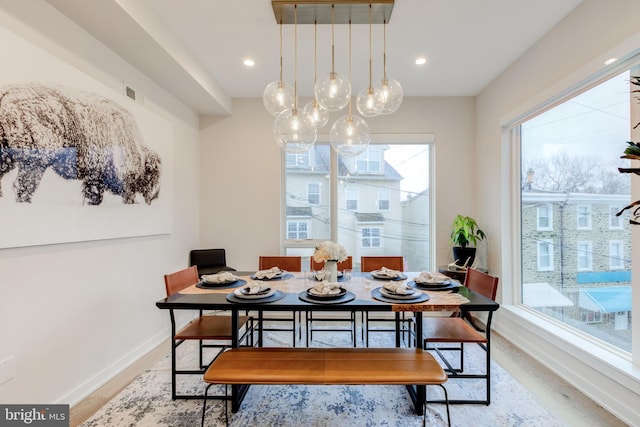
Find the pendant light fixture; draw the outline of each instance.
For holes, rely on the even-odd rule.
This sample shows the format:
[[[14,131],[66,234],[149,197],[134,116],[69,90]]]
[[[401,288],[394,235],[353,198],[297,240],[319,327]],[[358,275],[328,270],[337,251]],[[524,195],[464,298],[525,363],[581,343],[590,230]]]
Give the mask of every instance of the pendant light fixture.
[[[359,112],[365,117],[374,117],[379,115],[381,107],[379,103],[377,102],[373,85],[372,76],[372,9],[372,5],[369,3],[369,85],[358,93],[356,100],[356,105]]]
[[[344,108],[350,102],[351,94],[351,82],[346,77],[335,72],[335,48],[334,37],[335,5],[331,4],[331,19],[332,45],[331,58],[332,66],[330,74],[315,84],[314,90],[315,98],[319,105],[328,111],[338,111]]]
[[[321,106],[315,98],[304,106],[303,113],[304,118],[310,126],[317,128],[323,128],[328,122],[329,116],[329,112]],[[317,73],[317,20],[314,24],[314,86],[315,88]]]
[[[317,133],[316,128],[309,125],[303,118],[302,114],[298,112],[297,105],[297,4],[294,8],[294,76],[293,107],[278,114],[274,123],[273,132],[277,143],[285,152],[292,153],[300,153],[308,151],[313,145],[317,138]]]
[[[386,19],[383,26],[384,30],[384,39],[383,64],[384,70],[383,79],[377,83],[374,89],[379,109],[380,109],[380,114],[393,114],[400,106],[403,99],[403,91],[400,83],[393,79],[387,78],[386,43],[386,33],[387,23]]]
[[[282,21],[280,21],[280,72],[279,79],[268,84],[263,93],[263,102],[267,110],[271,115],[276,116],[282,112],[293,107],[294,102],[293,97],[293,89],[290,84],[283,80],[283,71],[282,26]]]
[[[330,143],[332,147],[338,154],[343,156],[354,157],[364,152],[367,148],[370,142],[370,132],[368,124],[361,117],[352,115],[352,106],[351,99],[349,99],[348,106],[348,114],[337,119],[333,125],[330,132]],[[351,76],[351,21],[349,21],[349,79]]]

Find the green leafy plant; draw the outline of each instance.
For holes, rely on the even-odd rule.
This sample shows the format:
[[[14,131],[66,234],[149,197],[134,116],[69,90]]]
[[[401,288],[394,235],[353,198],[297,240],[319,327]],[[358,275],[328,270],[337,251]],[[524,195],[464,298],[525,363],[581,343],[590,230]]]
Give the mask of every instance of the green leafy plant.
[[[486,234],[480,229],[476,221],[470,217],[461,215],[457,215],[453,222],[451,236],[451,242],[456,246],[464,248],[470,245],[476,246],[477,242],[486,238]]]

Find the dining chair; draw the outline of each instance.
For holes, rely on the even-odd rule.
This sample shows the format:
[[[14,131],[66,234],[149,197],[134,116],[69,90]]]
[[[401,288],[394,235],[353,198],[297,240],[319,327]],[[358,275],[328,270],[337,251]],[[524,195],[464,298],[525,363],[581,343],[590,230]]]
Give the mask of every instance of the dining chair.
[[[306,312],[306,345],[309,346],[309,342],[313,340],[313,332],[349,332],[351,335],[351,339],[354,347],[356,347],[357,341],[356,311],[351,311],[349,317],[340,316],[336,313],[316,312],[311,310]],[[342,271],[353,268],[353,257],[349,255],[347,259],[337,264],[338,271]],[[310,260],[310,268],[312,272],[324,269],[324,263],[315,261],[312,256]],[[327,324],[331,325],[342,324],[346,322],[350,326],[347,328],[341,328],[337,326],[326,326],[322,324]],[[314,321],[316,324],[314,327]]]
[[[186,375],[203,374],[211,362],[226,348],[231,345],[232,335],[232,321],[230,316],[217,313],[204,315],[202,310],[199,310],[199,316],[177,331],[174,309],[170,309],[171,329],[172,340],[171,353],[172,399],[194,399],[203,398],[204,395],[177,394],[177,375]],[[166,294],[169,297],[199,282],[198,270],[195,265],[173,273],[164,275]],[[197,340],[199,349],[199,369],[177,369],[177,350],[179,346],[189,340]],[[247,316],[239,316],[238,327],[244,329],[239,341],[252,346],[253,342],[253,319]],[[218,348],[219,350],[213,358],[205,363],[204,348]]]
[[[189,258],[189,265],[198,267],[199,276],[217,273],[221,271],[237,271],[226,264],[226,253],[225,249],[219,248],[213,249],[195,249],[190,251]]]
[[[263,270],[275,267],[277,267],[283,270],[294,272],[302,272],[302,260],[301,256],[259,256],[259,269]]]
[[[412,318],[407,318],[404,313],[395,313],[393,320],[387,315],[381,313],[371,314],[367,312],[362,312],[362,331],[366,347],[369,347],[369,333],[379,333],[399,332],[398,337],[406,334],[407,340],[411,333]],[[361,272],[371,272],[386,267],[386,268],[403,272],[405,269],[405,260],[403,256],[361,256]],[[394,321],[395,328],[388,328],[389,321]],[[374,327],[375,324],[383,325],[378,327]],[[397,338],[397,345],[399,343]]]
[[[490,404],[491,365],[490,364],[490,332],[493,312],[488,312],[484,327],[479,326],[477,320],[467,311],[461,310],[458,316],[446,317],[428,317],[423,320],[423,331],[424,335],[423,348],[435,352],[445,366],[445,370],[450,378],[473,379],[483,379],[485,383],[485,398],[472,400],[448,400],[452,403],[461,403]],[[465,279],[464,286],[473,291],[495,301],[499,280],[498,278],[469,267]],[[484,373],[469,373],[464,370],[464,343],[475,343],[485,351],[485,368]],[[458,363],[451,359],[451,355],[457,355]],[[449,357],[443,352],[448,352]]]
[[[291,327],[278,328],[273,326],[265,327],[261,321],[258,326],[263,331],[287,331],[292,333],[292,346],[296,347],[297,337],[302,340],[302,332],[300,327],[301,321],[301,311],[293,311],[289,317],[289,313],[281,312],[269,312],[269,316],[267,320],[270,322],[291,323]],[[259,256],[259,270],[264,270],[275,267],[291,272],[302,272],[302,256]]]

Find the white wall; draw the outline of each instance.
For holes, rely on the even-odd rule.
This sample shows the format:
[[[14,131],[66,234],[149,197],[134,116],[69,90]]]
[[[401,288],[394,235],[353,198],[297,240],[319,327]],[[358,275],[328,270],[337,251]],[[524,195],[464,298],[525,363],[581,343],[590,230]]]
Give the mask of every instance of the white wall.
[[[197,245],[199,216],[198,145],[198,116],[44,2],[1,1],[0,6],[0,24],[35,43],[117,91],[122,91],[124,80],[144,96],[147,108],[170,122],[173,128],[173,182],[174,196],[172,233],[165,235],[6,249],[0,251],[0,361],[13,355],[15,362],[15,377],[0,385],[0,403],[75,403],[169,336],[169,314],[156,308],[154,303],[164,296],[163,274],[186,266],[188,250]]]
[[[259,255],[280,254],[280,205],[281,153],[271,135],[273,119],[266,111],[260,99],[235,99],[233,105],[233,116],[223,118],[209,117],[202,120],[201,131],[201,241],[204,247],[224,247],[227,251],[227,263],[240,270],[256,270]],[[368,119],[372,133],[398,134],[403,133],[435,133],[436,185],[435,201],[437,209],[435,221],[436,231],[436,258],[438,263],[448,263],[452,258],[449,238],[451,223],[457,213],[470,215],[475,204],[473,185],[475,170],[473,141],[475,129],[474,110],[474,99],[469,97],[428,98],[405,98],[401,108],[393,115]],[[337,117],[331,118],[325,132]]]
[[[511,304],[514,297],[509,285],[518,281],[511,271],[511,257],[517,247],[510,247],[509,225],[514,223],[511,214],[514,204],[509,200],[510,152],[508,142],[502,140],[501,123],[515,118],[546,99],[570,88],[597,72],[607,58],[620,55],[616,47],[632,38],[637,39],[628,46],[633,49],[640,47],[638,33],[637,0],[585,0],[574,11],[547,34],[477,97],[477,132],[476,183],[478,219],[491,237],[488,250],[490,254],[488,268],[501,277],[500,295],[504,306],[496,313],[495,329],[544,363],[613,413],[627,422],[637,425],[637,404],[640,400],[640,368],[621,357],[613,357],[597,350],[595,357],[585,350],[590,345],[582,340],[568,343],[562,339],[572,336],[539,321]],[[640,316],[634,316],[634,342],[640,341]],[[640,266],[633,264],[634,282],[637,288],[640,278]]]

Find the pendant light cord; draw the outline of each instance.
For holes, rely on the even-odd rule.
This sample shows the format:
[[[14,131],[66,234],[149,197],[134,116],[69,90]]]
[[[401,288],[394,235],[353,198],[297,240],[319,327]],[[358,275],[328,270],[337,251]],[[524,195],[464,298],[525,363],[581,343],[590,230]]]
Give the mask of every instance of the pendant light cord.
[[[335,5],[333,4],[330,6],[332,7],[331,12],[331,18],[332,48],[331,58],[332,64],[332,74],[335,74],[335,69],[334,65],[335,61],[335,53],[334,32],[334,11]]]
[[[283,29],[282,18],[280,21],[280,77],[279,81],[282,82],[283,80],[283,44],[282,39],[283,41],[283,36],[282,31],[283,33]]]
[[[294,7],[294,112],[297,112],[297,3]]]
[[[372,6],[370,2],[369,7],[369,57],[370,55],[369,62],[369,88],[373,87],[372,86]]]
[[[349,81],[352,81],[352,31],[351,20],[349,20]],[[348,117],[351,118],[352,116],[352,98],[350,95],[349,100],[349,104]]]
[[[387,80],[387,76],[386,57],[386,29],[387,23],[385,18],[383,25],[384,30],[383,32],[384,36],[383,47],[383,58],[384,80]]]

